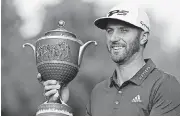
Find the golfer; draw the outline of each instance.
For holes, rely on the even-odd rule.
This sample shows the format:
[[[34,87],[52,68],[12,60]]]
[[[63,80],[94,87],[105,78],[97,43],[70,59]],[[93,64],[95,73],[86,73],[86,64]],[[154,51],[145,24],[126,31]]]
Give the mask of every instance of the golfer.
[[[180,115],[180,85],[174,76],[164,72],[156,67],[156,66],[150,58],[146,59],[144,58],[143,53],[147,43],[148,43],[148,38],[150,34],[150,24],[148,16],[144,10],[136,6],[125,4],[119,4],[111,9],[107,14],[106,17],[102,17],[94,21],[95,26],[105,31],[106,35],[107,49],[112,59],[116,64],[115,70],[112,72],[112,76],[97,84],[93,89],[86,109],[88,115],[97,116],[144,116],[148,115],[153,116],[160,116],[164,115],[169,116]],[[53,100],[59,100],[58,96],[59,94],[57,90],[61,87],[58,82],[53,80],[43,81],[41,80],[45,90],[45,95],[48,99],[48,97],[53,96]],[[63,102],[67,102],[69,97],[69,91],[68,87],[64,87],[61,93],[61,98]],[[38,77],[39,81],[41,78],[40,73]]]

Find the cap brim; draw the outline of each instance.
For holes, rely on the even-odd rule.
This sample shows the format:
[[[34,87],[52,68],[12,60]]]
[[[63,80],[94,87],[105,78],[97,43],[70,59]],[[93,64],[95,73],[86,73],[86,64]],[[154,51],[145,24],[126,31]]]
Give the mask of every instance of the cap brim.
[[[95,26],[96,26],[101,29],[105,29],[107,25],[109,19],[110,19],[112,18],[103,17],[96,19],[94,22]]]
[[[96,26],[101,29],[103,30],[106,29],[107,25],[110,20],[117,20],[131,25],[136,27],[141,28],[137,26],[126,21],[116,18],[104,17],[102,17],[97,19],[94,21],[95,26]]]

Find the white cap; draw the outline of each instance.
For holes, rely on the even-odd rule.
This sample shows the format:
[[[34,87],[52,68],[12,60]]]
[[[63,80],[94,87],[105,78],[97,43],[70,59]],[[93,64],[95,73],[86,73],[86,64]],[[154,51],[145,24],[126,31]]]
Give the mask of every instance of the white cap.
[[[148,16],[144,10],[144,9],[141,8],[136,5],[130,4],[122,4],[124,3],[120,4],[112,8],[108,13],[106,17],[102,17],[95,20],[94,24],[99,28],[101,29],[105,29],[107,25],[109,20],[113,19],[122,21],[133,25],[142,29],[147,32],[150,32],[150,24]]]

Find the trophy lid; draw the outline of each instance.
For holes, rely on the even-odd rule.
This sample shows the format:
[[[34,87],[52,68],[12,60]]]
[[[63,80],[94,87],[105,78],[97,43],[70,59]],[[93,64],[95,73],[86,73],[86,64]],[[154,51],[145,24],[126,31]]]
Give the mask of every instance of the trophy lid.
[[[65,22],[62,20],[61,19],[58,23],[58,27],[59,26],[57,29],[53,30],[51,30],[45,33],[45,36],[59,36],[59,35],[67,37],[69,36],[75,38],[76,38],[76,35],[71,32],[67,31],[64,27],[65,26]]]
[[[82,46],[83,44],[83,42],[75,37],[77,36],[71,32],[67,31],[64,27],[65,26],[65,22],[62,20],[61,19],[58,23],[58,28],[54,30],[51,30],[45,33],[45,36],[44,36],[37,40],[52,38],[51,37],[55,38],[59,38],[60,36],[60,38],[69,39],[77,42],[81,44]]]

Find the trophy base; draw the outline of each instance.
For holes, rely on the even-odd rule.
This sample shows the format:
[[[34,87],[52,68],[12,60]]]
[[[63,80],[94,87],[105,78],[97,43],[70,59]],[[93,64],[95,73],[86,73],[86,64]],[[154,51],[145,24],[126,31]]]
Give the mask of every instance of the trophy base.
[[[67,105],[56,103],[43,103],[45,104],[41,104],[38,108],[38,112],[37,110],[36,116],[73,116],[72,112],[72,108]]]

